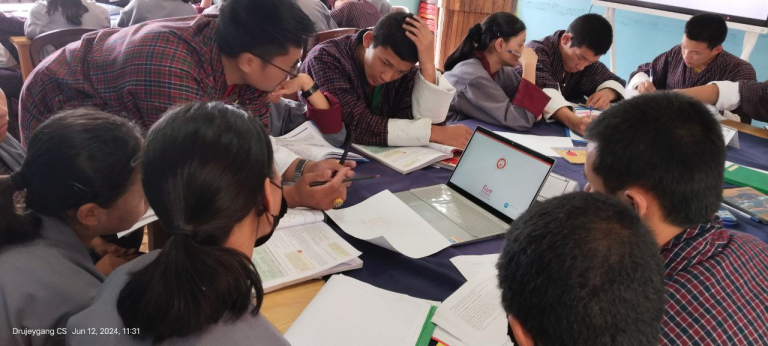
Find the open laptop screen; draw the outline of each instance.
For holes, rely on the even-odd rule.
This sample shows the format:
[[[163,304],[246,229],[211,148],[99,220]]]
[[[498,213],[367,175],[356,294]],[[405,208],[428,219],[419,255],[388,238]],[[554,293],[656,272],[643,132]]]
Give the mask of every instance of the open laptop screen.
[[[469,142],[447,185],[509,224],[532,205],[547,178],[554,164],[555,160],[498,135],[482,127],[478,127]]]

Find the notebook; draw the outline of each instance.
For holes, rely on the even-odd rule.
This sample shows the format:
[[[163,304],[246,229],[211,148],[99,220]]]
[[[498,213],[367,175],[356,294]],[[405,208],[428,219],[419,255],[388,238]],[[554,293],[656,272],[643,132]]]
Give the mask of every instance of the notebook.
[[[293,152],[303,159],[314,161],[318,161],[326,159],[332,159],[339,160],[343,154],[344,150],[339,148],[334,147],[323,138],[322,135],[312,122],[307,121],[292,131],[285,135],[274,138],[277,144]],[[366,161],[361,155],[349,152],[347,159],[355,161]]]
[[[355,144],[352,146],[366,156],[378,161],[398,172],[402,174],[407,174],[447,159],[451,159],[455,156],[461,154],[462,149],[445,145],[434,143],[430,143],[426,146],[416,147],[390,147],[370,146]]]
[[[768,196],[750,187],[745,187],[741,188],[724,189],[723,193],[724,203],[732,207],[758,219],[763,223],[768,223]]]
[[[290,209],[268,242],[253,251],[253,262],[262,280],[264,291],[266,293],[294,284],[336,273],[361,268],[364,263],[358,258],[362,253],[343,239],[324,222],[324,217],[321,211],[305,209]]]
[[[422,339],[422,334],[432,334],[424,331],[434,327],[431,323],[431,315],[438,303],[384,290],[343,275],[333,275],[286,332],[284,337],[294,346],[314,346],[321,345],[344,346],[408,346],[421,345],[418,341]]]
[[[724,177],[724,182],[741,187],[751,187],[765,194],[768,194],[768,173],[763,172],[736,164],[731,164],[725,168]]]

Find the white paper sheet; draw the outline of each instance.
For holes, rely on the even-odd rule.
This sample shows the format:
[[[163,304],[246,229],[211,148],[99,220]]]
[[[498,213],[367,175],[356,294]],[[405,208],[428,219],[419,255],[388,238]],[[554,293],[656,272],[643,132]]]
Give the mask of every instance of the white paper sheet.
[[[325,159],[340,158],[344,150],[334,147],[323,138],[322,135],[315,125],[307,121],[289,133],[275,138],[277,144],[293,152],[301,158],[314,161],[319,161]],[[353,160],[364,160],[361,156],[354,153],[348,153],[348,159]]]
[[[324,221],[325,217],[322,211],[310,209],[302,208],[289,208],[286,214],[280,221],[277,228],[278,230],[281,229],[303,225],[320,222]]]
[[[497,131],[496,133],[517,143],[527,147],[540,153],[547,156],[556,157],[560,156],[550,148],[554,147],[572,147],[573,143],[570,138],[566,137],[545,136],[527,135],[505,132],[501,132]]]
[[[152,222],[158,220],[158,219],[153,210],[154,209],[149,208],[145,215],[140,218],[138,222],[129,229],[128,230],[117,233],[118,238],[121,238],[139,229],[143,229],[143,227]]]
[[[737,130],[733,128],[723,125],[721,125],[722,135],[723,133],[724,140],[727,146],[731,146],[738,149],[740,148],[740,144]]]
[[[471,255],[457,256],[450,259],[450,260],[463,276],[468,280],[473,278],[474,276],[487,273],[497,273],[496,264],[498,262],[499,254],[491,254],[487,255]]]
[[[331,277],[285,334],[286,339],[294,346],[413,346],[416,342],[432,305],[427,301],[384,290],[342,275],[336,275]]]
[[[359,239],[365,240],[380,246],[413,258],[421,258],[435,253],[449,246],[449,241],[409,207],[388,190],[385,190],[354,206],[343,209],[325,211],[327,215],[336,222],[343,231]]]
[[[326,224],[322,222],[310,224],[276,230],[270,240],[262,246],[254,249],[253,254],[253,261],[262,280],[265,293],[319,276],[326,270],[338,266],[339,271],[352,269],[356,265],[362,266],[362,261],[354,261],[361,253],[337,234]],[[346,265],[341,265],[348,261],[353,261]]]
[[[508,320],[501,304],[501,294],[495,273],[486,273],[475,276],[444,301],[437,310],[432,321],[443,328],[452,335],[460,339],[465,345],[501,346],[511,344],[507,334],[507,326]]]

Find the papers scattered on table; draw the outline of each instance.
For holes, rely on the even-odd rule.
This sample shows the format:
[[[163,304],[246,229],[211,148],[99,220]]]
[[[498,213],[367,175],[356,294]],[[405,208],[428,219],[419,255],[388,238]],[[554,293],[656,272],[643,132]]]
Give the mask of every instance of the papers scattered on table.
[[[336,222],[342,230],[352,236],[413,258],[421,258],[435,253],[449,246],[449,241],[409,207],[388,190],[385,190],[354,206],[343,209],[325,211],[327,215]]]
[[[479,274],[491,273],[495,274],[497,273],[496,264],[498,262],[499,254],[491,254],[487,255],[471,255],[457,256],[450,259],[450,260],[463,276],[468,280]]]
[[[121,238],[137,230],[141,229],[148,224],[157,220],[158,219],[153,210],[154,209],[149,208],[145,215],[140,218],[138,222],[129,229],[128,230],[117,233],[118,238]]]
[[[586,147],[555,147],[551,149],[553,149],[556,153],[567,161],[573,164],[585,164],[586,160]]]
[[[316,161],[327,159],[340,159],[344,150],[334,147],[323,138],[320,132],[313,123],[307,121],[286,135],[274,138],[277,144],[293,152],[300,157],[307,160]],[[361,156],[351,152],[347,155],[349,160],[360,161],[366,160]]]
[[[314,210],[302,210],[290,209],[285,218],[288,222],[285,226],[282,221],[270,240],[262,246],[253,250],[253,261],[262,280],[265,293],[273,291],[293,284],[335,273],[361,268],[363,263],[359,258],[361,253],[332,230],[323,220],[322,212]]]
[[[728,126],[721,124],[721,128],[724,139],[727,146],[731,146],[735,148],[739,149],[740,147],[739,139],[737,130]]]
[[[428,146],[414,147],[391,147],[369,146],[354,144],[353,147],[366,155],[403,174],[409,173],[444,160],[451,159],[462,152],[462,149],[430,142]]]
[[[450,346],[461,345],[470,346],[474,345],[493,346],[511,346],[512,344],[507,334],[507,326],[508,320],[501,304],[501,293],[495,273],[486,272],[472,277],[469,281],[462,286],[441,304],[432,320],[438,326],[461,342],[458,344],[454,341]]]
[[[345,346],[415,346],[417,341],[432,308],[436,303],[380,289],[373,286],[342,275],[332,276],[284,335],[293,346],[311,346],[322,345]]]
[[[506,132],[497,132],[496,133],[517,143],[527,147],[540,153],[547,156],[555,157],[559,156],[556,152],[551,149],[554,147],[573,147],[573,143],[570,138],[565,137],[547,136],[526,135]]]

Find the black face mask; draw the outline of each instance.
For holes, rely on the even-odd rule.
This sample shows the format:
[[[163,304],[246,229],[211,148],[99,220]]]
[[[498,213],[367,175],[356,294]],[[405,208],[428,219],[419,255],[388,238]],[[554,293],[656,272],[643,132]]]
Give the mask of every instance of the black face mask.
[[[282,187],[274,183],[274,182],[270,182],[274,185],[279,187],[281,191],[281,207],[278,215],[271,215],[273,219],[272,222],[272,228],[270,232],[266,235],[261,237],[256,240],[254,247],[259,247],[266,243],[272,236],[280,221],[285,215],[287,212],[288,207],[287,206],[287,202],[282,192],[283,191]]]

